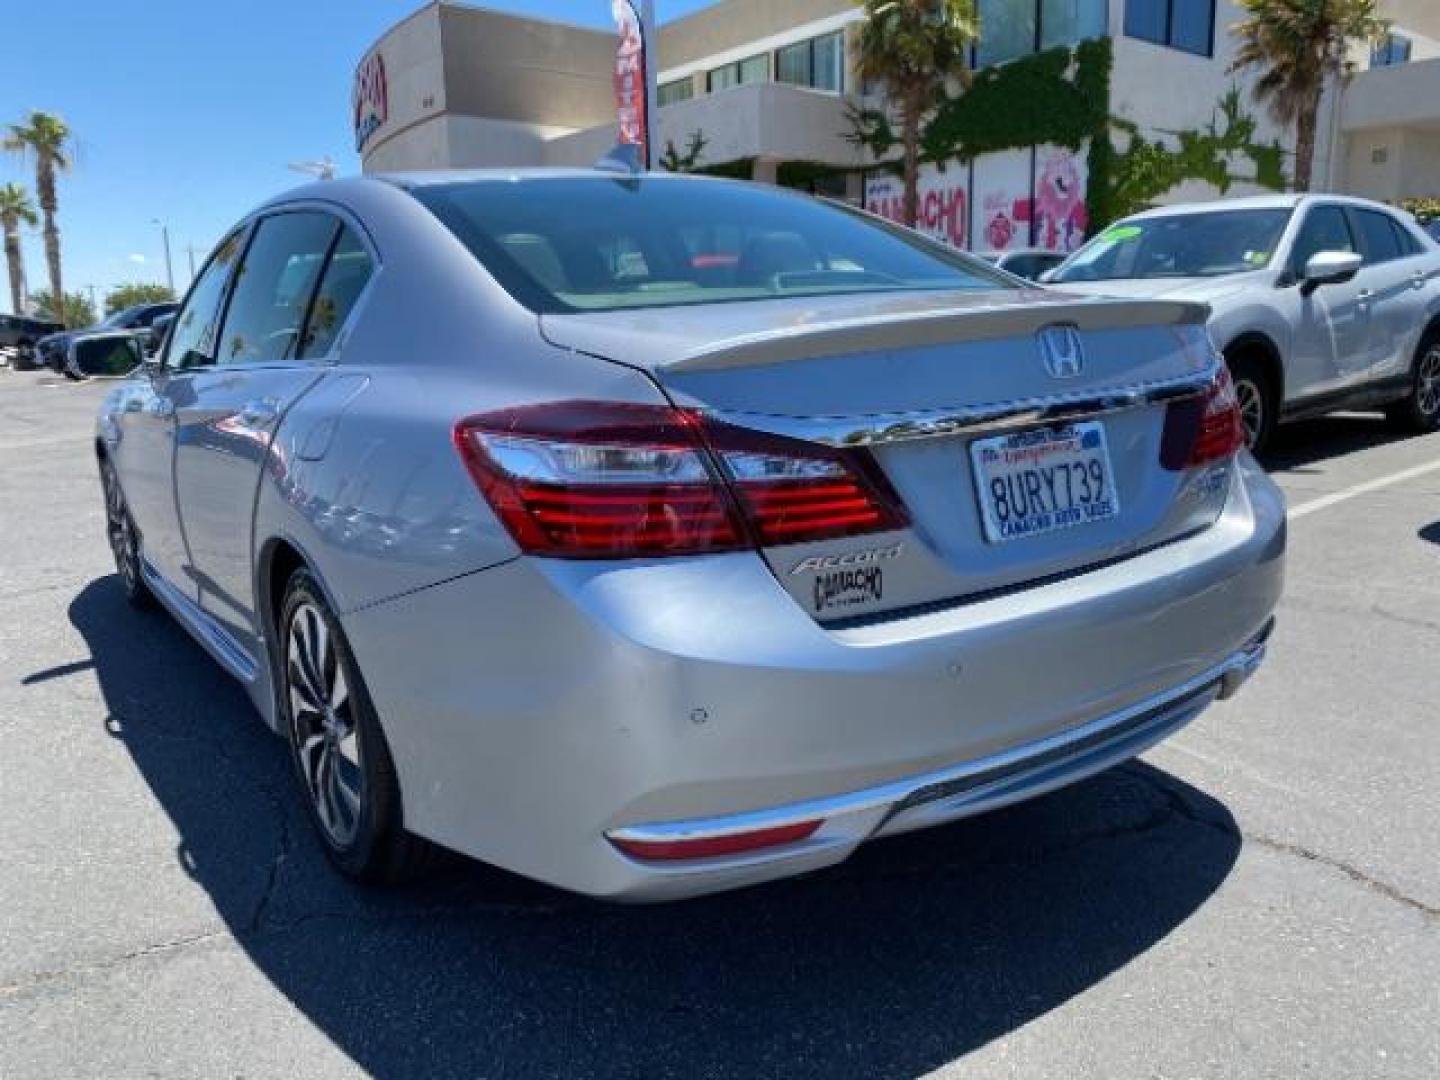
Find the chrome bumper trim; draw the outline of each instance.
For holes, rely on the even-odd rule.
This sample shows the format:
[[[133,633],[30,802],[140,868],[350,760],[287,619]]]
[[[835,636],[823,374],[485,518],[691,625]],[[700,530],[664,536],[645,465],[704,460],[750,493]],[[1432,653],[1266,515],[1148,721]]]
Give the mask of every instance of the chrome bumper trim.
[[[1146,406],[1170,403],[1204,395],[1219,372],[1218,361],[1199,371],[1172,379],[1107,389],[1083,391],[990,405],[849,417],[797,417],[715,409],[708,414],[719,422],[838,447],[858,447],[937,437],[999,432],[1038,425],[1093,418]]]
[[[856,843],[883,832],[903,831],[902,816],[941,804],[955,804],[952,812],[933,813],[917,824],[934,824],[1013,802],[1083,777],[1139,753],[1189,721],[1211,702],[1231,695],[1261,666],[1273,621],[1250,641],[1220,664],[1182,684],[1127,707],[1052,736],[944,769],[849,793],[729,816],[635,825],[606,831],[609,839],[660,843],[715,838],[822,819],[825,823],[813,839],[734,858],[667,864],[637,863],[660,873],[682,873],[735,867],[799,854],[819,844]]]

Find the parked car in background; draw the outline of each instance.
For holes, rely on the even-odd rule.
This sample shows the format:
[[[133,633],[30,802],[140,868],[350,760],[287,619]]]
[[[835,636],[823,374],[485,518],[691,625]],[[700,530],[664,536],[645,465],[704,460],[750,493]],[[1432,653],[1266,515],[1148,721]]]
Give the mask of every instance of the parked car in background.
[[[728,889],[838,863],[867,840],[952,820],[1048,791],[1136,755],[1239,687],[1261,661],[1282,583],[1284,499],[1247,454],[1230,379],[1204,330],[1205,307],[1176,301],[1076,298],[1033,289],[905,228],[782,189],[695,177],[572,171],[513,171],[327,181],[278,198],[238,224],[201,269],[157,363],[113,390],[99,410],[96,444],[112,548],[127,597],[164,605],[245,689],[288,746],[299,787],[327,853],[346,874],[385,881],[415,869],[430,841],[574,891],[656,900]]]
[[[94,326],[64,331],[41,339],[36,345],[42,365],[58,372],[64,372],[69,356],[68,347],[74,336],[101,331],[128,331],[138,336],[144,346],[152,339],[152,324],[164,315],[173,315],[179,305],[174,302],[159,302],[137,305],[114,312]]]
[[[1376,202],[1328,195],[1277,195],[1152,210],[1117,222],[1069,257],[1047,280],[1073,292],[1200,301],[1211,305],[1210,330],[1232,372],[1251,448],[1262,452],[1279,422],[1345,408],[1383,408],[1394,424],[1421,433],[1440,426],[1440,247],[1408,216]]]
[[[42,338],[63,329],[60,324],[41,319],[17,315],[0,315],[0,348],[7,349],[12,357],[12,365],[18,370],[27,370],[37,366],[33,354],[36,343]]]
[[[1038,248],[1022,248],[998,252],[977,252],[979,257],[1002,269],[1028,280],[1038,281],[1042,275],[1060,265],[1066,258],[1064,253]]]

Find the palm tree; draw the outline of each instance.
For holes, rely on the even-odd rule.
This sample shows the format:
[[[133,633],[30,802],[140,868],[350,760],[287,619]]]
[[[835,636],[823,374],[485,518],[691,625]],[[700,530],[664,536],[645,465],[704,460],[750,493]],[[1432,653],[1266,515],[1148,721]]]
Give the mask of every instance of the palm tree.
[[[27,191],[21,185],[11,182],[0,187],[0,230],[3,234],[11,297],[11,307],[13,314],[22,314],[23,259],[19,231],[22,223],[33,227],[37,222],[37,216]]]
[[[1388,32],[1390,23],[1377,15],[1377,0],[1236,0],[1248,17],[1231,28],[1240,43],[1231,72],[1254,66],[1263,70],[1253,89],[1257,99],[1268,104],[1274,120],[1296,131],[1294,188],[1299,191],[1310,190],[1319,106],[1327,82],[1333,77],[1347,76],[1354,68],[1347,54],[1354,43],[1379,41]]]
[[[905,225],[913,227],[917,222],[921,131],[925,119],[941,100],[950,81],[968,82],[967,58],[970,44],[978,38],[980,29],[975,0],[861,0],[867,16],[859,31],[857,70],[862,79],[880,83],[898,115],[903,156],[903,217]]]
[[[35,111],[22,123],[9,125],[9,131],[3,142],[4,149],[24,155],[34,155],[37,197],[43,216],[43,232],[45,251],[49,272],[50,295],[63,296],[61,268],[60,234],[54,219],[57,207],[56,188],[57,174],[69,168],[68,145],[71,133],[63,120],[53,114]]]

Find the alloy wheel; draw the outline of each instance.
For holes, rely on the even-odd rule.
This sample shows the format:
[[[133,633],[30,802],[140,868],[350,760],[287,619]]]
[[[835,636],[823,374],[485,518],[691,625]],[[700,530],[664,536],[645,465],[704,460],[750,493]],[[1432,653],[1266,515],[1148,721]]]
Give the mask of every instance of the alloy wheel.
[[[138,541],[135,530],[112,467],[107,465],[103,473],[107,523],[107,535],[117,568],[127,592],[134,593],[139,587],[139,564]]]
[[[1241,379],[1234,382],[1234,390],[1245,433],[1246,447],[1253,448],[1266,422],[1264,395],[1259,385],[1249,379]]]
[[[1440,344],[1430,348],[1422,358],[1417,374],[1416,395],[1416,405],[1421,414],[1428,418],[1434,417],[1440,410]]]
[[[344,669],[324,613],[313,603],[303,602],[292,613],[287,632],[286,686],[295,748],[304,782],[320,823],[330,842],[343,849],[353,843],[359,830],[364,794],[364,779],[353,704]]]

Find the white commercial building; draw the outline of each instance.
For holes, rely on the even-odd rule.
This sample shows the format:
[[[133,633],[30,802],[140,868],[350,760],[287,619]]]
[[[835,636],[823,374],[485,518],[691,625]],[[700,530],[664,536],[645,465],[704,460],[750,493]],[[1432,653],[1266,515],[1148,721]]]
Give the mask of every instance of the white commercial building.
[[[429,3],[388,31],[363,59],[358,71],[354,122],[365,171],[447,167],[591,164],[615,143],[614,33],[447,2]],[[657,28],[658,77],[657,145],[684,149],[695,132],[705,139],[698,166],[711,171],[804,187],[897,214],[899,182],[852,139],[851,107],[881,104],[855,75],[856,31],[864,12],[851,0],[723,0]],[[1153,140],[1211,125],[1221,97],[1238,84],[1245,109],[1257,122],[1256,143],[1291,142],[1248,95],[1253,73],[1230,73],[1236,45],[1229,29],[1242,15],[1231,0],[979,0],[983,34],[973,61],[981,69],[1088,40],[1109,41],[1108,112]],[[1387,198],[1440,194],[1440,0],[1382,0],[1382,11],[1396,22],[1394,36],[1372,55],[1356,57],[1359,74],[1327,94],[1315,170],[1315,186]],[[1013,146],[926,168],[922,226],[958,245],[987,249],[1032,245],[1064,249],[1077,244],[1086,226],[1087,150],[1041,143]],[[1214,195],[1209,184],[1191,180],[1162,195],[1159,202]],[[1249,192],[1245,160],[1237,160],[1235,193]]]

